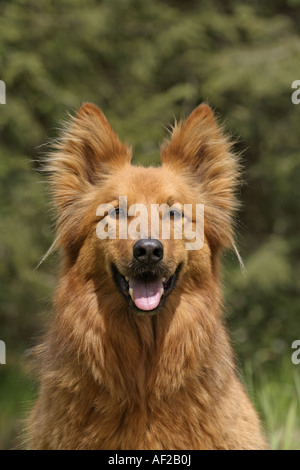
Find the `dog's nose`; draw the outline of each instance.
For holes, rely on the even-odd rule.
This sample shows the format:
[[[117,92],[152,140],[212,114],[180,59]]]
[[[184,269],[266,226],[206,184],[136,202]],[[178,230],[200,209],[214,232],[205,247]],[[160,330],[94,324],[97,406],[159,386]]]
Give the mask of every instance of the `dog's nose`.
[[[151,264],[159,262],[163,257],[164,251],[162,243],[156,239],[143,239],[136,241],[133,247],[133,255],[135,259],[144,264],[151,263]]]

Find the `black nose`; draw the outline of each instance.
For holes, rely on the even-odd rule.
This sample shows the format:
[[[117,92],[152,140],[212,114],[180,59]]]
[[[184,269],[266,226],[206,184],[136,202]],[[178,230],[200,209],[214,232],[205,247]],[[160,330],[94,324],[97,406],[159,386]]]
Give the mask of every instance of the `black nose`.
[[[164,252],[162,243],[156,239],[141,239],[136,242],[133,247],[133,254],[134,258],[140,262],[145,264],[156,263],[160,261],[163,257]]]

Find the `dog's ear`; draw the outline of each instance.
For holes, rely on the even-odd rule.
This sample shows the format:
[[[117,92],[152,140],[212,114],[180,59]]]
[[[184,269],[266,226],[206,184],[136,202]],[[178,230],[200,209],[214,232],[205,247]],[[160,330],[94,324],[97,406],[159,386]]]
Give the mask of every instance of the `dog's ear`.
[[[184,123],[175,123],[172,134],[171,140],[164,143],[161,149],[161,156],[162,164],[178,170],[189,175],[189,180],[199,188],[200,202],[204,205],[207,234],[215,245],[228,246],[233,244],[232,216],[238,205],[235,195],[236,188],[238,184],[240,169],[238,158],[231,150],[232,144],[217,122],[211,108],[206,104],[200,104],[190,115]]]
[[[75,253],[85,235],[85,227],[89,225],[86,218],[96,216],[86,209],[94,201],[97,188],[101,181],[115,166],[119,167],[131,161],[131,149],[121,142],[104,115],[96,105],[87,102],[79,110],[76,116],[72,118],[63,131],[59,139],[53,143],[51,153],[46,157],[45,170],[49,175],[53,204],[58,216],[57,225],[57,236],[52,246],[43,259],[58,245],[62,246],[70,252]]]
[[[61,136],[53,145],[53,150],[47,159],[46,168],[50,175],[50,180],[55,206],[62,210],[68,207],[100,181],[113,165],[121,165],[131,161],[131,149],[121,142],[104,115],[96,105],[86,102],[79,110],[76,116],[71,120],[63,131]]]

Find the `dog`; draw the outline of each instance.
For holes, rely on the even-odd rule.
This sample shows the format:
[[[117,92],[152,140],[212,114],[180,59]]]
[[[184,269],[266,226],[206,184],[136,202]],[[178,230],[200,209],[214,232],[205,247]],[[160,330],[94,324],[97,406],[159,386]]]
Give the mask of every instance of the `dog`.
[[[234,218],[238,205],[235,195],[240,178],[240,163],[211,108],[205,103],[197,107],[184,122],[176,123],[161,148],[161,167],[131,166],[131,148],[120,140],[99,108],[92,103],[84,103],[55,143],[46,163],[54,205],[57,211],[57,233],[53,246],[60,249],[62,257],[60,277],[54,301],[55,310],[43,339],[34,352],[40,376],[39,394],[30,414],[28,425],[28,449],[200,450],[265,449],[267,445],[259,419],[236,372],[235,360],[224,322],[219,267],[220,254],[225,249],[234,247]],[[175,236],[185,219],[193,235],[199,233],[198,248],[193,245],[191,236]],[[159,226],[155,236],[150,231],[152,208],[164,207],[159,214]],[[138,215],[132,209],[135,204],[147,209],[147,215],[133,228]],[[162,219],[169,221],[170,236],[161,237]],[[195,216],[196,205],[203,209],[204,219]],[[131,209],[126,213],[120,202],[121,195]],[[203,222],[195,229],[198,219]],[[130,224],[132,236],[128,236]]]

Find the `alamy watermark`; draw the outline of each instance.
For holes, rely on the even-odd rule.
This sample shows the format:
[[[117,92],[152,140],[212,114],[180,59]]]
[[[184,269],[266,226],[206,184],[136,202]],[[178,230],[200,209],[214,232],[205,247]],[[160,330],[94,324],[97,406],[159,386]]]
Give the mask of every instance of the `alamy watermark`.
[[[0,104],[6,104],[6,86],[4,81],[0,80]]]
[[[6,346],[4,342],[5,341],[0,340],[0,364],[6,364]]]
[[[296,105],[300,104],[300,80],[295,80],[292,84],[291,88],[294,89],[296,89],[297,90],[293,92],[291,97],[292,103]]]
[[[151,232],[151,239],[183,239],[186,241],[185,245],[187,250],[199,250],[203,247],[204,241],[204,204],[185,204],[182,206],[174,203],[171,207],[167,204],[152,204],[149,206],[142,204],[134,204],[127,208],[127,196],[120,196],[117,205],[107,203],[99,205],[96,212],[96,215],[103,218],[97,223],[96,232],[99,239],[125,239],[130,238],[135,240],[139,239],[148,238]]]
[[[300,340],[295,340],[292,344],[291,348],[295,350],[291,357],[292,361],[293,364],[298,365],[300,364]]]

